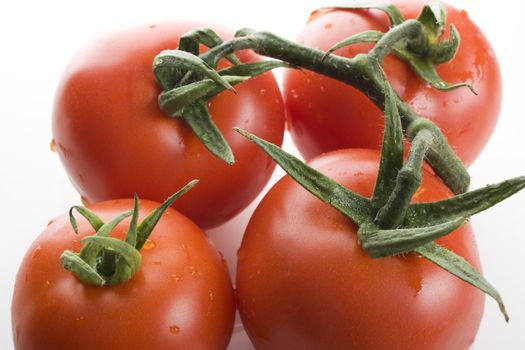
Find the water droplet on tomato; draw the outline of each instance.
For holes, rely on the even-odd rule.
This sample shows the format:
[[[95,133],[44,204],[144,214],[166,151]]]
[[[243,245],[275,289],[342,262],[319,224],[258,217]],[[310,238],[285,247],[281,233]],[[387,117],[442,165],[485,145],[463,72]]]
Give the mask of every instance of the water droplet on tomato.
[[[50,148],[52,152],[56,152],[57,150],[57,144],[55,140],[56,139],[52,139],[50,144]]]
[[[191,271],[191,275],[194,276],[196,275],[196,271],[194,266],[190,266],[189,269]]]
[[[171,325],[173,326],[169,326],[169,329],[172,334],[178,334],[180,331],[180,327],[179,327],[175,325]]]
[[[33,255],[31,256],[35,257],[39,255],[41,251],[41,249],[42,249],[40,245],[38,246],[37,246],[33,252]]]
[[[422,291],[424,286],[422,277],[419,277],[412,280],[411,285],[415,292],[414,296],[418,296]]]
[[[261,94],[259,95],[265,95],[266,93],[266,89],[260,89],[259,93]]]
[[[177,282],[181,280],[182,278],[182,277],[176,274],[173,274],[170,276],[173,281]]]
[[[147,239],[143,246],[143,249],[146,250],[150,250],[154,248],[155,247],[155,243],[152,241],[148,239]]]

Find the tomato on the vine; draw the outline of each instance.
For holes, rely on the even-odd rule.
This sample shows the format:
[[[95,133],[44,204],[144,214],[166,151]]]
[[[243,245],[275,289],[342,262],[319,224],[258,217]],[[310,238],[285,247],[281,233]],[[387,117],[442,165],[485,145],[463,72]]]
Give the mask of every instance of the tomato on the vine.
[[[465,12],[445,4],[447,19],[444,37],[448,37],[450,23],[455,25],[461,37],[461,44],[454,58],[449,62],[437,65],[437,71],[443,80],[452,83],[468,82],[478,94],[476,96],[468,88],[461,88],[451,91],[440,91],[431,87],[414,73],[408,64],[391,54],[385,60],[384,69],[395,91],[414,111],[436,123],[442,130],[448,141],[465,165],[469,165],[474,161],[488,141],[497,121],[501,102],[501,77],[497,60],[488,40]],[[383,128],[383,117],[380,110],[359,90],[330,78],[307,71],[288,70],[284,75],[284,97],[289,127],[294,141],[302,155],[307,159],[331,150],[346,148],[380,148]],[[369,30],[388,31],[389,22],[385,14],[376,10],[351,10],[335,9],[314,12],[296,40],[302,44],[324,50],[344,39],[357,33]],[[423,1],[399,0],[394,2],[400,9],[405,18],[416,18],[424,5]],[[334,54],[352,58],[359,53],[366,53],[373,47],[372,43],[352,45],[338,50]]]
[[[176,208],[196,222],[202,228],[215,227],[237,214],[255,198],[270,178],[275,165],[253,146],[231,130],[235,126],[247,127],[273,142],[281,144],[284,131],[284,109],[280,92],[272,73],[266,73],[236,86],[236,93],[225,92],[211,99],[208,104],[210,114],[232,149],[237,163],[231,166],[212,155],[203,145],[183,120],[165,115],[160,109],[157,101],[160,90],[152,71],[153,58],[164,49],[177,49],[180,36],[196,28],[211,25],[178,21],[173,21],[135,27],[101,36],[88,42],[74,58],[64,74],[57,91],[53,117],[53,142],[74,186],[88,203],[117,198],[131,197],[135,191],[142,198],[161,201],[191,179],[196,178],[201,180],[198,187],[175,204]],[[259,59],[250,51],[243,51],[237,55],[243,63]],[[229,30],[214,28],[224,40],[234,35]]]
[[[236,286],[239,310],[248,335],[258,349],[467,349],[473,342],[481,320],[484,304],[484,293],[430,262],[412,253],[379,259],[371,259],[359,245],[356,234],[357,226],[337,210],[313,196],[287,175],[269,191],[256,210],[249,223],[239,252]],[[371,197],[378,171],[379,151],[351,149],[330,152],[313,160],[310,165],[352,191],[366,197]],[[460,255],[479,270],[480,264],[471,226],[465,223],[461,228],[438,240],[440,244]],[[415,202],[428,202],[451,197],[453,193],[435,176],[424,170],[422,185],[414,197]]]
[[[82,245],[81,240],[95,232],[86,220],[79,220],[78,235],[72,229],[67,214],[52,221],[29,249],[18,271],[12,303],[13,338],[16,349],[145,349],[226,349],[232,333],[235,311],[235,303],[232,285],[224,261],[200,228],[187,218],[169,207],[152,232],[141,251],[142,258],[139,269],[131,279],[120,284],[104,286],[86,284],[61,266],[61,254],[67,250],[78,252]],[[133,200],[125,199],[103,202],[87,207],[105,222],[127,210],[133,209]],[[155,202],[140,200],[139,221],[159,206]],[[123,239],[129,224],[129,219],[117,225],[111,233],[111,237]]]

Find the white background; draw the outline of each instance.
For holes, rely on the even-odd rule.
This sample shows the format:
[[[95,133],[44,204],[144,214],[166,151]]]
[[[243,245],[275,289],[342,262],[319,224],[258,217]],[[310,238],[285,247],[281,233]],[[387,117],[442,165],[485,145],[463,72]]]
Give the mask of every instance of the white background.
[[[72,205],[79,203],[79,198],[69,182],[56,155],[50,151],[51,132],[50,119],[54,92],[63,69],[82,44],[93,35],[127,23],[146,22],[173,17],[208,18],[236,29],[246,27],[269,30],[292,40],[319,1],[301,1],[269,0],[254,2],[184,1],[112,1],[93,0],[89,2],[11,1],[0,8],[0,150],[1,154],[0,189],[0,348],[11,349],[10,301],[17,268],[29,244],[43,229],[51,218],[63,213]],[[525,77],[521,64],[524,60],[519,55],[523,40],[519,37],[525,3],[516,0],[484,1],[450,0],[452,4],[466,9],[492,42],[501,64],[504,83],[503,107],[497,129],[485,151],[470,169],[475,188],[507,178],[525,174],[525,115],[522,105],[524,100],[522,84]],[[521,226],[525,212],[525,192],[472,219],[477,235],[485,275],[500,290],[512,319],[506,325],[495,303],[488,297],[484,317],[474,349],[525,349],[525,284],[524,261],[525,231]],[[236,232],[229,244],[219,244],[219,248],[232,258],[252,207],[226,227]],[[249,349],[238,331],[232,349]],[[213,238],[221,235],[221,231],[232,231],[219,229],[209,233]],[[291,143],[288,138],[284,146],[291,150]],[[280,176],[280,172],[274,176],[273,181]]]

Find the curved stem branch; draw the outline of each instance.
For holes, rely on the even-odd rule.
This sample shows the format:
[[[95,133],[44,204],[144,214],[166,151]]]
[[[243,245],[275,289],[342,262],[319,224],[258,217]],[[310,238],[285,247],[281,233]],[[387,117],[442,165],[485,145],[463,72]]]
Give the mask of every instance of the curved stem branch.
[[[421,183],[422,179],[422,166],[426,152],[433,140],[433,135],[427,130],[423,129],[417,134],[412,143],[412,146],[407,161],[397,175],[396,185],[386,204],[380,209],[376,217],[376,221],[381,228],[397,228],[403,223],[406,212],[410,204],[412,197]]]
[[[251,49],[259,54],[286,62],[338,80],[355,87],[368,96],[370,100],[383,111],[385,102],[383,83],[377,79],[377,70],[369,65],[375,62],[367,55],[360,55],[353,58],[347,58],[335,55],[325,56],[325,52],[296,43],[279,37],[271,33],[248,30],[243,30],[242,35],[215,47],[202,54],[201,58],[209,65],[213,67],[221,59],[239,50]],[[456,193],[463,193],[469,188],[470,177],[459,159],[445,141],[430,148],[427,156],[429,163],[443,180]],[[417,120],[422,118],[412,110],[396,95],[398,109],[402,119],[402,123],[405,130]],[[430,124],[432,129],[439,130],[431,121],[425,121]],[[381,57],[383,49],[378,49],[375,55]],[[442,133],[440,138],[444,140]]]
[[[420,117],[407,106],[399,98],[398,107],[400,113],[404,116],[410,114],[412,115],[411,122],[405,128],[406,134],[409,138],[413,138],[420,130],[425,129],[431,132],[434,139],[426,154],[426,159],[436,173],[450,188],[456,194],[460,194],[468,191],[470,183],[470,176],[461,162],[449,145],[445,137],[439,128],[432,122],[426,118]]]

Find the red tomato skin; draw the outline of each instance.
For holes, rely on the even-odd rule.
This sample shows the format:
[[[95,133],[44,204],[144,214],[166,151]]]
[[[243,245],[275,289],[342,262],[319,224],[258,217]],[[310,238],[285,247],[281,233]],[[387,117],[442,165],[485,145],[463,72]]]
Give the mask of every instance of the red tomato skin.
[[[209,25],[179,21],[173,21],[135,27],[96,38],[86,44],[74,58],[64,74],[56,94],[53,116],[53,135],[57,151],[73,184],[85,200],[92,203],[117,198],[131,198],[136,191],[140,197],[161,202],[192,179],[201,179],[199,186],[175,203],[174,207],[205,229],[217,226],[236,215],[256,197],[270,178],[275,165],[254,146],[232,130],[235,125],[246,128],[277,144],[281,144],[284,131],[284,109],[281,95],[273,75],[268,73],[236,86],[237,95],[226,91],[209,102],[210,113],[232,148],[237,162],[232,167],[212,155],[201,143],[184,121],[166,116],[158,107],[157,98],[160,91],[152,72],[153,59],[162,49],[176,49],[180,35],[193,29]],[[238,54],[242,61],[253,61],[259,58],[251,52],[246,51]],[[224,39],[233,35],[228,29],[215,28]]]
[[[249,223],[239,251],[236,290],[239,310],[247,333],[257,349],[467,349],[473,342],[479,326],[484,306],[484,294],[478,290],[424,259],[412,254],[373,260],[358,245],[355,224],[331,207],[312,195],[286,175],[269,191],[256,210]],[[364,196],[371,196],[377,173],[378,151],[353,149],[330,152],[313,160],[311,165],[340,183]],[[462,256],[479,270],[480,264],[471,226],[468,224],[438,242]],[[425,171],[423,183],[414,200],[422,202],[449,197],[453,194],[441,181]]]
[[[487,143],[496,125],[501,105],[501,76],[497,59],[489,42],[479,29],[468,17],[467,13],[445,4],[448,13],[445,37],[449,36],[449,24],[453,23],[461,35],[461,45],[455,57],[452,61],[437,66],[437,71],[444,81],[455,83],[466,81],[472,85],[478,96],[465,87],[447,92],[442,92],[432,88],[417,76],[408,65],[392,55],[387,56],[383,67],[395,91],[415,112],[435,122],[443,131],[451,146],[465,165],[471,165]],[[380,148],[383,128],[383,113],[360,91],[336,80],[306,71],[286,70],[283,81],[283,95],[287,112],[288,126],[294,141],[302,155],[307,159],[328,151],[345,148]],[[314,12],[309,21],[299,35],[297,41],[302,44],[324,50],[347,37],[366,30],[388,31],[387,15],[375,10],[363,11],[333,10],[326,12]],[[410,0],[395,1],[406,18],[416,18],[425,2]],[[338,50],[335,54],[352,58],[359,53],[366,53],[372,48],[373,44],[357,44]]]
[[[12,304],[12,323],[15,348],[19,350],[94,349],[226,349],[233,330],[235,304],[232,285],[224,261],[204,234],[194,223],[173,209],[168,209],[156,227],[142,250],[142,262],[139,270],[133,278],[121,285],[102,287],[83,284],[76,276],[62,268],[59,255],[66,249],[78,252],[81,247],[79,239],[94,233],[85,220],[79,220],[79,235],[74,235],[66,215],[54,220],[34,242],[24,258],[17,275]],[[133,207],[132,200],[114,200],[93,205],[91,209],[105,221]],[[157,203],[141,200],[140,219],[157,207]],[[113,236],[123,238],[129,225],[129,219],[115,228]]]

